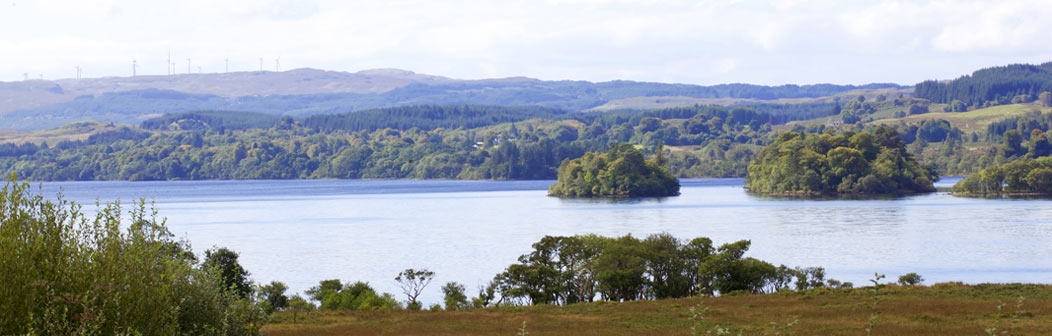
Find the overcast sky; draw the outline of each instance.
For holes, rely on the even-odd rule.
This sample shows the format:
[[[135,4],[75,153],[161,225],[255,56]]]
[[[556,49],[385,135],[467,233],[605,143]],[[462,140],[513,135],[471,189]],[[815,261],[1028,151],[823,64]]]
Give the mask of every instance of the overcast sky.
[[[1052,61],[1052,8],[1045,0],[953,1],[706,1],[586,0],[433,1],[179,0],[0,0],[0,81],[22,80],[23,74],[50,79],[75,77],[79,65],[85,77],[130,76],[133,59],[139,63],[138,74],[165,74],[169,51],[179,73],[187,72],[187,58],[191,59],[191,71],[222,72],[228,58],[231,71],[259,70],[261,56],[265,70],[273,70],[279,56],[282,70],[305,67],[352,72],[372,68],[398,68],[423,73],[468,79],[517,76],[598,81],[618,79],[705,84],[736,82],[763,84],[853,83],[888,82],[911,84],[927,79],[951,79],[985,66]]]

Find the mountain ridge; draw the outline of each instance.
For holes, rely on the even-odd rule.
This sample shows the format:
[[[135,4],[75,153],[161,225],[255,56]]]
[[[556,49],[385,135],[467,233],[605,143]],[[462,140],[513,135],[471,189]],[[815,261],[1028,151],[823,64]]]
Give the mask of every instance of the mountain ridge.
[[[203,110],[232,110],[287,115],[306,115],[350,112],[367,109],[416,105],[471,104],[505,106],[539,106],[570,111],[586,111],[613,101],[637,97],[739,98],[764,101],[791,98],[814,98],[830,96],[853,90],[891,88],[904,90],[910,87],[894,84],[837,85],[825,84],[767,86],[747,84],[722,84],[710,86],[619,80],[600,82],[577,80],[550,81],[524,77],[514,77],[466,80],[418,73],[400,69],[376,69],[348,72],[302,68],[280,72],[266,71],[142,76],[0,82],[0,129],[44,129],[71,122],[90,120],[125,123],[137,123],[156,115]],[[646,109],[649,103],[627,107]]]

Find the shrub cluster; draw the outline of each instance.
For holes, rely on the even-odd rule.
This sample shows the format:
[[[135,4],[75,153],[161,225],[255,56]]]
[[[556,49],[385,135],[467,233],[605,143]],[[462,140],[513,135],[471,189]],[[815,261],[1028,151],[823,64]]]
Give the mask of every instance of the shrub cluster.
[[[186,242],[176,241],[162,222],[140,202],[124,218],[122,205],[113,203],[101,207],[94,219],[86,216],[78,205],[62,201],[52,202],[30,192],[28,184],[18,183],[11,177],[0,192],[0,275],[0,335],[106,335],[129,334],[196,335],[256,335],[268,316],[259,305],[227,286],[219,269],[198,265]]]

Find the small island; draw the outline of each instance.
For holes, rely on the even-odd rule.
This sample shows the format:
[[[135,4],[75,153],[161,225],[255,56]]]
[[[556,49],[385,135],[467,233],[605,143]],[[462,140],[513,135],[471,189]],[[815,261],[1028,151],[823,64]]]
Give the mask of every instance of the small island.
[[[770,195],[789,195],[808,196],[831,195],[896,195],[929,192],[935,191],[933,184],[937,177],[934,171],[923,167],[909,155],[902,140],[893,128],[882,126],[870,132],[846,132],[834,135],[826,134],[807,134],[803,132],[787,132],[782,134],[772,143],[759,152],[749,164],[745,188],[751,192]]]
[[[952,189],[953,194],[959,196],[1045,196],[1052,195],[1052,158],[1047,156],[1035,159],[1028,158],[1012,161],[1000,166],[991,166],[958,182]]]
[[[678,179],[670,174],[664,165],[663,146],[659,145],[654,158],[646,160],[642,152],[631,144],[618,144],[606,153],[598,153],[589,152],[577,159],[563,161],[558,169],[558,181],[549,188],[549,196],[566,197],[659,197],[679,195],[680,185]]]

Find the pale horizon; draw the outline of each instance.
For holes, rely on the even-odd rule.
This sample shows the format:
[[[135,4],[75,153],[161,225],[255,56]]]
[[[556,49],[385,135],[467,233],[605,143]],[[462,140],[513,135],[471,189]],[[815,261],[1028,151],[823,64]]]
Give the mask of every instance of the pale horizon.
[[[489,2],[473,1],[428,2],[256,1],[213,2],[196,0],[177,3],[122,0],[78,1],[47,0],[37,1],[14,0],[0,8],[0,49],[16,52],[0,53],[0,81],[10,82],[28,79],[75,79],[78,65],[84,78],[131,76],[133,59],[139,75],[166,75],[169,52],[177,75],[189,72],[224,73],[229,58],[229,71],[259,71],[261,56],[264,70],[273,72],[280,57],[281,70],[301,68],[353,72],[384,67],[458,79],[525,77],[547,80],[582,80],[596,82],[619,80],[707,85],[734,83],[778,85],[895,83],[908,86],[928,79],[949,80],[986,67],[1020,63],[1040,64],[1052,60],[1052,47],[1040,42],[1052,28],[1052,8],[1039,1],[781,1],[718,1],[570,0]]]

